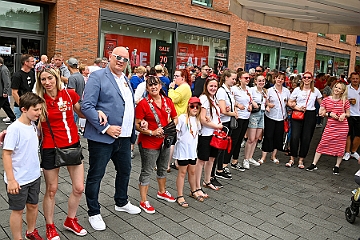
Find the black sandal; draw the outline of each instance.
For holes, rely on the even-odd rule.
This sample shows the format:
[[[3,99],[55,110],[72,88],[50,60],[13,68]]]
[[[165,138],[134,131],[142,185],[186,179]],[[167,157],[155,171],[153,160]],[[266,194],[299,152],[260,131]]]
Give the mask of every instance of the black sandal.
[[[207,198],[209,198],[209,195],[204,191],[200,188],[200,189],[195,190],[197,191],[201,191],[202,193],[202,197],[206,199]]]
[[[217,191],[220,189],[219,187],[215,186],[210,182],[209,183],[203,182],[203,186],[206,188],[207,188]]]
[[[189,205],[185,200],[184,196],[178,196],[176,199],[177,204],[182,207],[186,208],[190,206]],[[184,201],[180,202],[179,201],[180,198],[184,198]]]
[[[189,197],[190,196],[192,198],[193,198],[197,201],[202,202],[204,201],[204,197],[199,195],[197,196],[193,194],[195,193],[201,190],[202,189],[198,189],[194,191],[190,191]]]

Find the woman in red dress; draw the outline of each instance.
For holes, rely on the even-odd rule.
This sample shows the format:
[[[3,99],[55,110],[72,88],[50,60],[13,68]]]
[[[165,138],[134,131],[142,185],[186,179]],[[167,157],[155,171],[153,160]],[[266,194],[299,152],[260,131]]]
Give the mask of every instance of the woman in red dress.
[[[348,132],[348,123],[346,118],[350,116],[350,104],[347,98],[347,89],[345,84],[341,82],[337,82],[334,86],[332,90],[332,95],[326,98],[322,101],[321,106],[319,111],[319,115],[323,117],[327,115],[328,119],[323,135],[320,142],[316,150],[313,162],[306,170],[309,171],[317,170],[317,163],[321,155],[324,154],[335,156],[337,157],[336,163],[333,169],[333,174],[339,175],[339,168],[345,148],[346,140]]]

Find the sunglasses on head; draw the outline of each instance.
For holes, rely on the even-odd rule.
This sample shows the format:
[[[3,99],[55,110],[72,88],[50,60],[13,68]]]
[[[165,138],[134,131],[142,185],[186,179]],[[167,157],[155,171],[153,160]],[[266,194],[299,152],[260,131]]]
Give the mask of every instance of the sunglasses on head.
[[[116,59],[118,61],[128,62],[130,60],[127,58],[123,57],[119,55],[113,54],[112,52],[112,54]]]
[[[190,109],[195,109],[193,108],[198,109],[199,109],[199,105],[190,104],[189,108],[190,106]]]

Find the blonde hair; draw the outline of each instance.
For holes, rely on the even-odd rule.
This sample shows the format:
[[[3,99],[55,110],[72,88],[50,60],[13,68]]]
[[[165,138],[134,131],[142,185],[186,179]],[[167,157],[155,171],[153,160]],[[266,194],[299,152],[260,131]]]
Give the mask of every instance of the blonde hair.
[[[337,84],[341,84],[342,86],[343,93],[341,94],[340,98],[344,103],[348,98],[348,89],[344,83],[342,82],[337,82],[333,85],[332,89],[332,93],[331,96],[335,95],[334,94],[334,88],[335,88]]]
[[[51,68],[44,68],[42,71],[38,72],[37,73],[37,77],[38,81],[36,81],[36,92],[40,97],[44,98],[44,94],[46,91],[44,87],[42,85],[40,77],[43,72],[46,72],[54,76],[56,80],[56,87],[58,91],[62,90],[62,84],[59,72],[59,69]]]

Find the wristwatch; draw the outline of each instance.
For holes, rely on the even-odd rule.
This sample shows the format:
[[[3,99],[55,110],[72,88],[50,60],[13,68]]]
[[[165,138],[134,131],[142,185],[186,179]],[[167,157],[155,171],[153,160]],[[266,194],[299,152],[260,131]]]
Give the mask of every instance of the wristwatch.
[[[328,117],[332,117],[330,116],[331,112],[328,112],[327,115]]]

